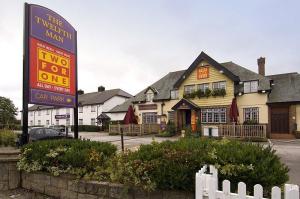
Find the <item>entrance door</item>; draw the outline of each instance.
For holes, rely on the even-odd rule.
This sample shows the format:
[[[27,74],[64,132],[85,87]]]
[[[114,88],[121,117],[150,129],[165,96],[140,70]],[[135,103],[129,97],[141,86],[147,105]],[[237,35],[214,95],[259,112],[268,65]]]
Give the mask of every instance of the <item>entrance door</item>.
[[[272,107],[271,110],[271,131],[272,133],[281,134],[288,134],[289,132],[289,107]]]
[[[185,110],[185,119],[186,117],[185,122],[186,120],[186,126],[191,125],[191,110]]]

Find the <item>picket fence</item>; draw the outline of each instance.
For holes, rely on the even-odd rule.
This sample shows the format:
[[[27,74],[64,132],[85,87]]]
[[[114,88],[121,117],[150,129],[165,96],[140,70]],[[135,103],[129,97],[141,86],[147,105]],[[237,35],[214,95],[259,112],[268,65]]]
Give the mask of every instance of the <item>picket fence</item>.
[[[238,183],[238,193],[231,193],[230,188],[230,180],[223,180],[222,185],[223,190],[218,190],[218,170],[214,166],[210,165],[209,168],[209,174],[208,171],[208,166],[204,166],[196,173],[196,177],[195,198],[198,199],[202,199],[206,198],[211,199],[263,199],[263,187],[259,184],[254,185],[254,196],[247,195],[246,189],[246,185],[243,181]],[[284,199],[299,199],[299,185],[285,184],[284,189]],[[271,199],[281,199],[281,189],[276,186],[272,188]]]

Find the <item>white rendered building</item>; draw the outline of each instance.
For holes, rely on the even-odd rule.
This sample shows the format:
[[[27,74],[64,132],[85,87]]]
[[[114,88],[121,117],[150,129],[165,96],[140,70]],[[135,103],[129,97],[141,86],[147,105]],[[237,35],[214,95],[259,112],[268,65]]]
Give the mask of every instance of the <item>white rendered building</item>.
[[[83,91],[78,91],[78,101],[79,105],[78,110],[78,125],[97,125],[97,117],[103,113],[108,111],[114,107],[125,102],[129,98],[133,96],[124,91],[120,89],[105,90],[105,87],[99,87],[97,92],[88,93],[84,94]],[[50,106],[38,105],[34,105],[29,107],[28,118],[28,126],[41,126],[60,125],[64,125],[69,126],[74,124],[74,108],[63,108]],[[112,115],[110,119],[113,120],[119,120],[116,118]]]

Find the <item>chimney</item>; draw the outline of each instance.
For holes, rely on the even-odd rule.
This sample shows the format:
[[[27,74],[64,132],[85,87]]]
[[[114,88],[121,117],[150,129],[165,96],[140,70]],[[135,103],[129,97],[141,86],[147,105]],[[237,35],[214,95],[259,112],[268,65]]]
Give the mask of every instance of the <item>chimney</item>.
[[[103,86],[99,86],[98,88],[98,92],[102,92],[105,91],[105,87]]]
[[[84,91],[80,89],[80,91],[79,89],[77,93],[79,94],[77,95],[80,95],[84,94]]]
[[[257,59],[258,69],[258,73],[261,75],[265,76],[265,57],[261,57]]]

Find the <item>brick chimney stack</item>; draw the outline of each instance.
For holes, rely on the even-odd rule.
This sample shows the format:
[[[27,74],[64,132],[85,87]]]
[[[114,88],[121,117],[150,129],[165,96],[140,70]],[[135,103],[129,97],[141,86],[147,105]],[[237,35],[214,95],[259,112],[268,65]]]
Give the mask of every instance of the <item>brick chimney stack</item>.
[[[257,59],[258,69],[258,73],[261,75],[265,76],[265,57],[261,57]]]

